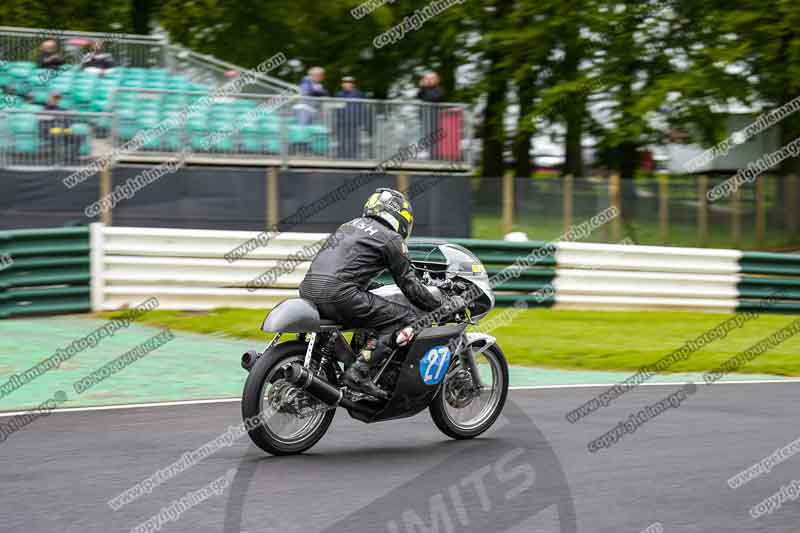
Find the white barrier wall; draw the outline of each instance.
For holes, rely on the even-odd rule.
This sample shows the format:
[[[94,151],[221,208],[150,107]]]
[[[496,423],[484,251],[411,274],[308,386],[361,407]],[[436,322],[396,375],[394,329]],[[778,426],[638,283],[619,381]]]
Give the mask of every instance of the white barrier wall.
[[[739,263],[742,253],[734,250],[715,250],[711,249],[561,242],[557,244],[556,259],[557,269],[553,284],[555,288],[555,307],[560,308],[601,309],[690,309],[729,312],[735,311],[738,304],[738,284],[741,280]]]
[[[154,228],[109,227],[95,223],[91,230],[92,252],[92,304],[95,311],[133,306],[150,297],[158,297],[161,309],[204,310],[220,307],[268,308],[285,298],[297,296],[297,288],[310,263],[309,259],[298,261],[294,269],[278,276],[268,285],[253,289],[253,281],[291,256],[324,240],[328,234],[282,233],[269,240],[267,247],[257,247],[240,259],[229,261],[224,256],[243,243],[260,235],[256,232]],[[565,242],[557,244],[555,277],[549,283],[555,293],[555,307],[590,309],[690,309],[716,311],[735,311],[737,307],[741,252],[726,250],[595,244]],[[533,288],[530,292],[505,289],[505,299],[526,297],[535,302]]]
[[[271,307],[283,299],[297,295],[297,288],[308,267],[309,261],[300,262],[293,272],[280,275],[268,288],[248,289],[248,283],[277,266],[280,261],[325,238],[328,234],[282,233],[270,240],[268,246],[256,248],[243,258],[230,262],[224,256],[247,240],[258,237],[260,232],[179,229],[114,227],[94,224],[92,228],[92,262],[93,282],[92,301],[94,310],[113,310],[128,306],[133,306],[150,297],[158,297],[161,309],[202,310],[220,307],[239,307],[262,308]]]

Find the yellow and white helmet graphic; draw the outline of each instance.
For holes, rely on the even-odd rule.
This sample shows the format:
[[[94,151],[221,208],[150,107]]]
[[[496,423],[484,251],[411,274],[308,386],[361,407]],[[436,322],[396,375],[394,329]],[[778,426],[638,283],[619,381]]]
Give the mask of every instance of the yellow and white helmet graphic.
[[[385,188],[379,188],[368,198],[364,206],[363,212],[363,216],[370,217],[382,220],[386,222],[406,240],[411,234],[413,226],[413,211],[410,203],[403,194],[396,190]]]

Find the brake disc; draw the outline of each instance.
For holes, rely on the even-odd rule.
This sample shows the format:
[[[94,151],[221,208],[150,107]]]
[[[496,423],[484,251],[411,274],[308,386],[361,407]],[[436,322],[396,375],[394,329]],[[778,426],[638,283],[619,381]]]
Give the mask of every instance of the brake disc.
[[[288,414],[301,418],[307,418],[319,412],[325,411],[334,408],[323,403],[312,396],[302,389],[293,385],[284,379],[279,379],[274,383],[267,396],[267,400],[271,408],[276,412]]]
[[[455,408],[460,409],[467,406],[479,395],[474,386],[472,378],[468,370],[460,370],[448,379],[446,386],[446,399],[448,404]]]

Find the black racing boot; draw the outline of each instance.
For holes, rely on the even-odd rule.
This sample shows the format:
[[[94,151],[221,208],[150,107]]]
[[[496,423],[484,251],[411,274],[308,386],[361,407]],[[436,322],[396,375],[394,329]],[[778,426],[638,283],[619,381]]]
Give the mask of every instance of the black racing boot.
[[[369,372],[370,366],[361,353],[355,362],[348,368],[343,377],[344,384],[353,390],[365,393],[377,398],[387,400],[389,399],[389,394],[374,383],[370,377]]]

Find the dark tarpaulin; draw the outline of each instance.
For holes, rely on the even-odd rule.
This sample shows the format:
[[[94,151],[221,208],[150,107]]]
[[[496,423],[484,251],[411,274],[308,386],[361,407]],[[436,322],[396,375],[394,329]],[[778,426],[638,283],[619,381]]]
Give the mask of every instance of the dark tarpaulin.
[[[112,224],[119,226],[184,228],[261,231],[266,228],[266,172],[265,168],[189,166],[179,169],[173,174],[166,174],[153,183],[138,191],[133,198],[122,200],[113,211]],[[115,168],[112,173],[114,185],[122,185],[151,166],[123,166]]]
[[[342,223],[360,214],[364,203],[369,194],[379,187],[398,188],[397,177],[393,175],[383,175],[370,180],[357,188],[347,186],[366,173],[352,172],[307,172],[285,171],[280,174],[280,226],[281,231],[331,232]],[[409,175],[409,194],[412,198],[415,217],[414,236],[466,237],[470,236],[471,194],[469,178],[464,176],[438,175]],[[341,200],[334,191],[341,187]]]
[[[117,226],[162,227],[259,231],[267,228],[267,172],[266,168],[190,166],[163,176],[135,193],[134,197],[120,200],[112,213],[112,224]],[[280,226],[281,231],[331,232],[343,222],[359,215],[366,197],[377,187],[397,187],[397,176],[382,175],[366,180],[357,188],[349,187],[335,198],[329,195],[338,187],[349,184],[363,172],[305,171],[280,171],[279,176],[279,220],[286,220]],[[87,217],[83,210],[99,198],[99,175],[93,176],[70,190],[60,181],[72,172],[66,171],[40,171],[34,172],[0,171],[0,228],[5,229],[83,224],[99,221],[99,217]],[[470,235],[471,193],[469,177],[444,175],[410,175],[408,181],[415,212],[414,236],[466,237]],[[119,165],[112,169],[112,191],[138,175],[157,165]],[[325,208],[314,207],[315,202],[327,203]]]
[[[11,170],[0,170],[0,229],[42,228],[69,225],[85,225],[92,221],[85,216],[84,210],[87,205],[97,200],[99,192],[98,176],[91,177],[83,183],[69,190],[61,181],[72,171],[46,171],[26,172]]]

